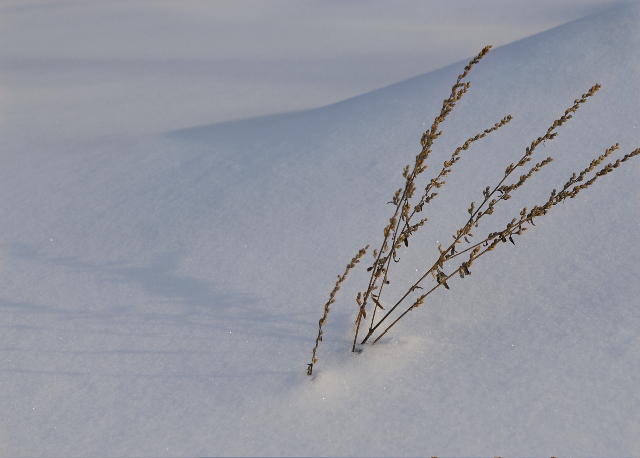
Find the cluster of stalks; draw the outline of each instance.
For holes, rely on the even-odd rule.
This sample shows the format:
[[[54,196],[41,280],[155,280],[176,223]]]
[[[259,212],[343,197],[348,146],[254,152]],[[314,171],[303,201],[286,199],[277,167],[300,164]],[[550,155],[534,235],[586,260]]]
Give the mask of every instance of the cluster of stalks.
[[[427,297],[440,287],[449,288],[448,281],[457,274],[462,278],[471,274],[470,268],[477,259],[496,248],[501,243],[511,242],[515,245],[513,237],[525,233],[528,224],[534,225],[534,219],[548,213],[553,207],[569,198],[574,198],[584,189],[592,185],[598,178],[611,172],[621,164],[640,153],[640,148],[596,170],[618,147],[618,143],[608,149],[578,174],[574,173],[564,185],[561,191],[553,190],[546,202],[529,210],[526,207],[501,230],[490,233],[476,244],[470,241],[482,218],[493,213],[501,202],[509,200],[515,191],[522,187],[529,178],[553,160],[550,156],[524,170],[539,145],[556,137],[556,130],[571,119],[573,113],[602,87],[597,83],[569,107],[560,118],[555,120],[544,135],[532,141],[521,158],[507,167],[501,180],[495,186],[487,186],[482,192],[483,198],[479,205],[472,201],[468,209],[469,217],[464,225],[457,230],[450,245],[446,247],[438,246],[439,253],[436,259],[418,280],[386,311],[380,302],[385,285],[389,284],[388,276],[392,265],[398,262],[397,252],[403,245],[408,248],[410,239],[429,219],[421,214],[425,208],[438,194],[435,190],[445,184],[444,180],[465,151],[475,142],[510,122],[511,116],[506,116],[492,127],[469,139],[454,151],[450,159],[445,161],[439,174],[428,183],[419,199],[413,199],[417,189],[416,180],[427,168],[426,162],[435,141],[442,133],[439,126],[469,89],[471,83],[462,81],[470,71],[489,51],[489,46],[483,49],[465,68],[452,88],[450,96],[444,100],[440,114],[435,119],[430,129],[424,133],[421,140],[422,150],[415,158],[413,169],[408,165],[403,169],[404,186],[396,191],[390,203],[394,205],[394,212],[383,232],[384,237],[381,246],[373,252],[374,263],[368,269],[371,273],[366,291],[358,293],[356,300],[359,309],[355,324],[355,334],[351,351],[355,351],[361,326],[367,316],[367,304],[372,303],[373,310],[366,335],[360,343],[364,344],[378,332],[372,343],[376,343],[400,320],[412,310],[422,305]],[[419,289],[425,291],[420,284],[431,275],[437,284],[405,305],[404,311],[393,321],[388,317],[411,295]],[[320,320],[320,329],[327,319],[328,308],[348,271],[364,253],[362,249],[338,282],[325,309],[325,316]],[[444,265],[459,257],[460,265],[449,273],[444,273]],[[310,364],[307,372],[311,376],[313,364]],[[313,363],[317,361],[315,357],[318,340],[313,355]]]

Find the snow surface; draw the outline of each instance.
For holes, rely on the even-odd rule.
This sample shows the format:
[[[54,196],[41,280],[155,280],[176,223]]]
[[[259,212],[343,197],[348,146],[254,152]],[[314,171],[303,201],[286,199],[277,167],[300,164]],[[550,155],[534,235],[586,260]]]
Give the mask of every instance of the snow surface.
[[[313,378],[305,375],[323,306],[337,276],[361,246],[377,245],[390,210],[385,204],[402,183],[401,170],[419,152],[419,141],[466,62],[460,63],[321,109],[185,129],[159,135],[104,141],[56,141],[15,138],[4,132],[0,171],[0,337],[0,453],[4,455],[605,455],[637,455],[640,451],[640,310],[639,159],[635,159],[543,218],[523,236],[478,261],[471,277],[450,282],[451,291],[439,291],[377,344],[356,355],[349,352],[356,309],[354,298],[366,280],[365,264],[351,273],[330,313]],[[623,155],[640,146],[640,3],[634,2],[492,50],[470,74],[471,89],[444,124],[427,172],[436,171],[457,145],[511,113],[515,120],[468,150],[427,212],[431,219],[391,279],[397,288],[408,285],[425,262],[463,221],[469,204],[487,184],[498,182],[505,168],[585,91],[598,81],[603,87],[559,132],[558,138],[537,149],[536,161],[550,155],[556,159],[479,232],[495,231],[523,206],[544,202],[550,191],[618,141]]]
[[[405,0],[396,3],[385,0],[301,2],[297,0],[106,0],[0,0],[0,111],[6,112],[3,124],[11,123],[12,137],[25,128],[49,139],[63,137],[88,138],[157,133],[193,126],[318,107],[333,103],[466,59],[488,44],[503,45],[610,7],[621,0],[541,0],[531,1],[493,0]]]

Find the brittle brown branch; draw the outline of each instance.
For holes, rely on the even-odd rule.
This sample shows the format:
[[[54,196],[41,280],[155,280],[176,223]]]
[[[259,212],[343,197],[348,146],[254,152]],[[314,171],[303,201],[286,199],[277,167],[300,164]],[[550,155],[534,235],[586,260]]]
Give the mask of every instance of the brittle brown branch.
[[[424,303],[424,300],[438,288],[443,284],[448,290],[449,288],[446,281],[460,271],[465,269],[468,273],[468,268],[478,256],[476,255],[480,248],[476,248],[472,253],[468,262],[464,263],[448,276],[441,273],[438,276],[438,284],[432,288],[426,293],[422,295],[406,310],[378,336],[372,344],[374,344],[380,340],[392,327],[410,311],[418,307]],[[377,328],[381,324],[382,320],[381,320],[376,327]]]
[[[408,244],[408,236],[423,226],[427,219],[423,219],[415,225],[408,226],[407,222],[411,208],[409,202],[416,190],[415,181],[416,177],[426,170],[425,162],[431,152],[432,143],[443,133],[438,131],[439,126],[453,109],[456,103],[468,90],[471,83],[462,81],[476,64],[488,53],[491,46],[487,46],[466,66],[451,89],[451,93],[448,98],[443,101],[440,115],[436,117],[430,129],[424,133],[421,140],[422,150],[416,157],[414,166],[411,172],[408,165],[404,169],[405,186],[396,192],[391,202],[396,205],[395,212],[384,232],[384,239],[380,249],[370,270],[373,270],[369,283],[360,303],[360,308],[355,325],[355,336],[353,341],[352,352],[355,348],[361,323],[366,314],[365,310],[369,297],[378,286],[376,284],[379,277],[383,276],[382,283],[379,287],[378,296],[379,299],[385,284],[389,283],[388,276],[389,268],[393,259],[397,262],[396,252],[402,242]],[[471,139],[454,153],[454,158],[463,150],[468,148],[470,143],[479,139],[507,123],[511,119],[502,121],[491,128]],[[376,299],[371,321],[373,325],[378,306],[382,307]],[[389,240],[391,244],[389,253],[385,257],[381,257],[389,248]],[[401,240],[399,236],[399,231],[402,226],[403,230],[400,232]]]
[[[581,99],[576,99],[572,107],[566,110],[563,116],[555,120],[549,128],[544,136],[536,139],[527,147],[523,156],[516,164],[510,164],[505,171],[505,177],[490,191],[490,187],[487,187],[484,192],[484,200],[480,205],[471,215],[471,219],[476,218],[476,223],[478,219],[486,214],[491,214],[496,203],[500,200],[508,200],[512,191],[522,186],[529,177],[543,166],[552,161],[551,157],[546,159],[542,163],[538,164],[526,175],[522,175],[517,183],[507,186],[502,185],[516,168],[521,167],[531,160],[533,153],[539,144],[557,137],[556,129],[566,123],[579,108],[581,104],[585,103],[588,97],[592,96],[602,87],[596,83],[587,93],[582,95]],[[490,206],[484,213],[480,211],[488,201]],[[497,192],[501,193],[498,199],[489,201]]]
[[[468,211],[470,216],[466,223],[453,237],[454,241],[445,249],[439,246],[440,255],[433,265],[425,273],[387,312],[376,324],[372,321],[369,331],[362,343],[365,343],[374,332],[417,287],[430,274],[435,278],[434,272],[438,272],[437,279],[441,279],[443,274],[439,269],[443,268],[444,263],[470,250],[474,250],[483,244],[487,244],[491,241],[490,252],[495,246],[496,240],[506,242],[508,238],[514,245],[512,229],[518,228],[518,236],[527,229],[522,227],[526,209],[521,212],[520,222],[515,218],[509,223],[506,231],[492,233],[484,240],[456,254],[455,247],[463,238],[468,242],[467,236],[474,236],[471,232],[472,227],[478,227],[480,219],[487,214],[492,214],[498,202],[511,199],[511,193],[521,187],[533,174],[552,161],[550,156],[530,169],[528,173],[521,175],[518,181],[510,185],[504,185],[505,180],[518,168],[522,167],[531,160],[531,156],[539,144],[547,140],[552,140],[557,134],[555,130],[569,120],[572,116],[587,99],[600,89],[600,85],[596,84],[585,94],[581,98],[575,100],[573,106],[565,111],[564,115],[554,121],[547,131],[545,135],[536,139],[527,147],[523,156],[517,163],[508,166],[502,179],[492,190],[489,186],[483,191],[484,199],[477,209],[473,201]],[[595,160],[578,177],[574,176],[565,185],[565,189],[575,182],[581,181],[586,173],[596,166],[616,149],[617,145]],[[463,278],[468,266],[463,264],[463,270],[460,274]],[[540,210],[537,206],[534,211],[548,212],[546,207]],[[600,175],[596,175],[589,183],[590,185]],[[482,209],[488,201],[488,207],[483,213]],[[547,203],[546,206],[554,205],[557,203]],[[606,174],[608,169],[598,173]],[[623,161],[619,160],[615,168]],[[562,200],[567,198],[564,192]],[[552,198],[557,191],[553,190]],[[447,161],[443,170],[447,169]],[[500,196],[494,197],[497,192]],[[615,166],[610,164],[611,169]]]
[[[323,317],[319,321],[319,330],[312,356],[312,363],[307,365],[307,374],[312,376],[313,366],[318,360],[316,357],[316,353],[320,340],[321,342],[323,333],[322,328],[326,321],[330,310],[330,305],[334,303],[336,293],[341,289],[340,285],[346,278],[350,270],[355,267],[357,263],[359,263],[361,258],[365,255],[369,245],[366,246],[366,247],[360,250],[356,256],[352,258],[351,262],[347,266],[343,275],[338,277],[338,279],[327,303],[325,304]]]
[[[493,194],[485,190],[485,199],[479,208],[474,213],[474,201],[469,210],[471,216],[463,228],[458,230],[453,243],[444,250],[439,246],[440,256],[427,272],[417,281],[385,315],[377,324],[373,325],[373,319],[367,335],[361,344],[365,343],[378,327],[409,295],[419,284],[439,267],[442,268],[444,262],[457,256],[454,252],[455,244],[460,243],[460,239],[468,235],[473,236],[470,231],[474,225],[477,227],[479,219],[485,214],[492,214],[495,204],[502,200],[508,200],[510,194],[504,193],[496,199],[492,200],[489,209],[484,213],[480,213],[480,209]],[[547,158],[530,170],[528,174],[520,177],[520,180],[514,189],[521,186],[535,171],[539,171],[541,167],[551,162],[552,158]],[[494,189],[494,193],[504,181],[516,168],[512,166],[501,181]],[[496,129],[510,121],[511,116],[503,118],[502,122],[496,124]],[[480,245],[482,241],[473,247]]]
[[[471,229],[479,227],[480,221],[484,216],[493,214],[499,203],[511,199],[513,193],[520,188],[536,173],[554,160],[549,156],[509,183],[505,184],[514,173],[532,160],[532,155],[540,144],[554,139],[557,135],[556,130],[567,122],[586,100],[602,87],[597,83],[578,99],[549,127],[544,135],[532,141],[518,161],[509,165],[504,171],[504,175],[494,187],[487,186],[483,191],[483,199],[477,207],[475,202],[471,202],[466,223],[452,235],[453,242],[445,248],[438,246],[439,255],[431,266],[404,294],[389,310],[385,310],[381,302],[381,296],[388,279],[392,261],[399,262],[397,254],[403,243],[408,248],[408,239],[425,224],[428,218],[424,217],[414,224],[413,218],[439,194],[435,190],[447,183],[443,180],[452,170],[452,166],[459,161],[461,152],[467,150],[471,144],[510,122],[511,116],[507,116],[491,128],[469,139],[454,151],[450,159],[445,161],[439,174],[428,183],[417,204],[412,206],[413,198],[416,191],[416,180],[427,168],[426,162],[431,152],[433,144],[442,133],[439,127],[470,87],[470,83],[463,80],[491,47],[487,46],[465,68],[453,86],[449,97],[443,101],[440,113],[421,139],[422,150],[415,158],[413,169],[408,165],[403,169],[404,185],[396,191],[390,203],[395,206],[394,212],[383,232],[384,238],[379,250],[373,252],[374,264],[367,269],[371,274],[366,291],[358,293],[356,300],[359,310],[355,325],[355,335],[351,351],[355,349],[362,320],[366,318],[366,307],[369,299],[374,305],[368,334],[361,343],[365,344],[374,333],[411,294],[422,288],[419,284],[430,275],[437,281],[436,285],[420,296],[374,340],[373,345],[377,342],[410,311],[422,305],[427,297],[441,286],[450,290],[448,282],[457,273],[462,279],[471,274],[470,268],[476,260],[494,249],[501,243],[509,241],[515,245],[514,236],[521,235],[527,230],[525,224],[534,225],[535,218],[548,214],[552,207],[570,198],[574,198],[584,189],[594,184],[600,177],[612,172],[623,163],[640,154],[640,148],[596,170],[620,145],[614,145],[596,158],[579,174],[573,173],[559,193],[555,188],[544,204],[534,206],[529,212],[527,206],[500,231],[490,233],[482,240],[472,244],[468,238],[473,236]],[[335,302],[335,295],[349,272],[366,252],[368,245],[353,258],[337,282],[325,307],[312,357],[312,363],[308,365],[307,373],[311,376],[314,365],[317,361],[316,352],[323,335],[322,327],[326,322],[331,304]],[[469,258],[449,274],[445,274],[445,264],[467,253]],[[375,320],[378,307],[386,313],[376,324]],[[456,246],[464,241],[470,245],[465,249],[456,252]],[[595,171],[592,177],[587,179],[588,174]]]
[[[459,160],[461,152],[468,149],[472,143],[484,137],[490,133],[509,123],[512,119],[511,115],[508,115],[499,122],[495,124],[492,128],[484,130],[484,132],[468,139],[464,144],[456,149],[452,155],[450,160],[444,162],[443,168],[437,177],[431,180],[425,189],[425,191],[418,204],[415,205],[412,213],[407,219],[405,228],[408,227],[410,221],[414,215],[422,210],[425,203],[429,203],[437,194],[437,193],[428,194],[433,190],[434,187],[438,188],[442,187],[445,183],[442,178],[446,177],[451,170],[451,166]]]
[[[606,165],[596,172],[592,178],[582,184],[571,186],[582,181],[587,174],[593,170],[615,151],[619,148],[618,143],[605,151],[605,153],[592,161],[578,176],[574,173],[558,194],[554,188],[549,198],[542,206],[535,206],[528,214],[526,206],[520,213],[520,218],[513,218],[503,231],[490,233],[484,240],[471,247],[448,258],[450,260],[472,249],[469,261],[463,263],[449,275],[445,275],[438,270],[438,284],[419,298],[379,335],[373,343],[374,345],[383,336],[402,318],[410,311],[418,307],[424,302],[425,298],[442,285],[449,289],[446,282],[457,273],[463,278],[470,273],[468,269],[472,262],[488,252],[493,251],[500,242],[504,243],[508,240],[515,245],[513,235],[522,235],[526,229],[522,225],[529,223],[533,224],[533,220],[537,217],[548,214],[552,207],[564,201],[568,198],[575,198],[580,191],[590,186],[600,177],[612,172],[616,168],[631,158],[640,155],[640,147],[612,163]],[[407,293],[396,306],[406,298]],[[485,245],[485,250],[481,249],[481,245]],[[424,275],[418,283],[428,275]],[[381,324],[382,320],[376,326],[376,328]]]
[[[424,133],[421,139],[422,151],[416,156],[414,165],[412,170],[408,164],[403,171],[405,182],[404,187],[397,190],[391,202],[396,206],[393,216],[384,230],[384,238],[379,252],[374,251],[375,260],[373,266],[369,268],[372,272],[368,286],[364,294],[360,296],[363,300],[359,304],[360,309],[355,324],[355,334],[352,348],[354,352],[362,319],[366,317],[366,306],[373,291],[379,288],[371,320],[370,332],[373,325],[378,307],[382,308],[379,300],[385,285],[389,283],[388,274],[392,259],[398,263],[396,252],[403,242],[408,246],[408,237],[425,224],[427,217],[413,225],[409,225],[410,220],[416,212],[416,207],[412,208],[409,202],[416,190],[415,179],[427,168],[425,162],[429,155],[434,141],[442,134],[438,128],[469,88],[471,83],[462,81],[468,74],[472,68],[476,64],[488,53],[491,46],[487,46],[465,67],[452,88],[450,96],[444,100],[439,116],[435,118],[431,128]],[[450,168],[459,158],[460,152],[469,148],[470,144],[502,126],[510,121],[510,115],[498,123],[493,127],[471,138],[462,146],[454,152],[450,161],[446,161],[442,171],[427,189],[435,187],[440,187],[445,183],[441,179],[451,172]],[[426,200],[427,204],[434,196],[429,196],[427,192],[420,202],[420,212]],[[382,283],[377,285],[379,277],[382,277]]]

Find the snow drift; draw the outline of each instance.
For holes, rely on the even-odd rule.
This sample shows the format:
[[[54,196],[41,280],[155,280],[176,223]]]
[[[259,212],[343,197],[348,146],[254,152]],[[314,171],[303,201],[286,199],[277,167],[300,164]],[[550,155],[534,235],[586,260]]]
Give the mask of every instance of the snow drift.
[[[0,452],[17,455],[288,455],[637,454],[640,449],[640,399],[638,392],[640,341],[639,281],[640,163],[635,159],[544,218],[524,236],[477,262],[473,276],[451,284],[451,291],[439,292],[380,342],[357,355],[350,353],[356,292],[364,287],[366,262],[350,274],[329,316],[313,379],[305,374],[324,302],[345,265],[365,244],[378,244],[388,215],[386,203],[402,183],[401,170],[419,151],[419,142],[466,61],[317,110],[198,127],[158,136],[90,144],[5,139],[0,181],[1,288]],[[457,145],[511,113],[513,122],[474,145],[464,156],[428,213],[430,220],[403,268],[392,280],[401,287],[415,278],[415,267],[461,224],[469,204],[557,118],[596,82],[603,86],[533,159],[554,158],[514,199],[511,210],[538,203],[570,176],[618,141],[623,155],[640,146],[640,4],[634,3],[567,24],[491,51],[470,74],[471,89],[444,124],[429,163],[435,172]],[[511,211],[496,216],[484,231],[491,232],[513,216]]]

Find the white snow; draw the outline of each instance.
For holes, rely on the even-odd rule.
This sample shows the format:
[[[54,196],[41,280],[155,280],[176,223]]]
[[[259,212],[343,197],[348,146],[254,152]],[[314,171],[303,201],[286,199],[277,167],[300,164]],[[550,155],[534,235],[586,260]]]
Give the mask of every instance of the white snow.
[[[402,183],[401,170],[419,151],[419,141],[467,60],[324,108],[171,131],[162,134],[80,138],[11,131],[24,120],[3,120],[0,191],[0,454],[7,455],[581,455],[637,455],[640,450],[640,282],[640,187],[640,161],[637,157],[537,222],[526,234],[474,263],[473,276],[455,280],[403,320],[382,341],[358,354],[350,353],[356,293],[364,288],[366,262],[349,275],[329,316],[313,377],[305,375],[323,307],[339,273],[363,245],[378,246],[390,209],[385,204]],[[515,120],[466,151],[428,211],[430,219],[391,278],[394,287],[406,286],[463,221],[469,204],[485,186],[499,181],[507,164],[517,161],[529,144],[596,82],[603,86],[559,132],[558,138],[538,148],[535,159],[555,158],[478,232],[496,231],[522,207],[544,202],[550,191],[618,141],[623,155],[640,147],[640,2],[631,2],[492,50],[470,73],[471,89],[445,121],[426,174],[435,173],[457,145],[511,113]]]
[[[300,2],[296,0],[212,0],[1,0],[0,5],[0,106],[14,138],[24,129],[47,140],[89,138],[147,134],[262,115],[314,108],[343,100],[466,59],[488,44],[503,45],[610,7],[621,0],[538,0],[531,2],[504,0],[407,0],[392,3],[385,0]]]

